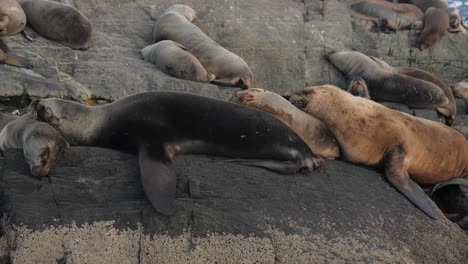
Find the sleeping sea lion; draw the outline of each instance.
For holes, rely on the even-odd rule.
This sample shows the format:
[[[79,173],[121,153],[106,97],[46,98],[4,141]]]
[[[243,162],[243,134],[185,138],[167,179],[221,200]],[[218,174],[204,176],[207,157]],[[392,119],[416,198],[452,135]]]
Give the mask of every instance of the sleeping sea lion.
[[[3,153],[6,149],[15,148],[23,149],[24,157],[30,168],[31,174],[37,177],[46,176],[68,146],[69,146],[67,142],[56,130],[46,123],[36,121],[31,114],[26,114],[7,124],[0,133],[0,153]]]
[[[438,122],[416,117],[391,109],[367,99],[354,96],[336,87],[329,85],[307,87],[301,92],[291,95],[290,102],[304,111],[316,117],[329,127],[340,146],[343,159],[349,162],[377,167],[383,165],[385,169],[385,174],[392,185],[429,216],[436,220],[439,216],[424,193],[416,184],[436,184],[436,189],[449,184],[460,184],[468,186],[468,143],[460,133]]]
[[[172,160],[175,156],[183,154],[206,154],[245,159],[236,161],[244,164],[266,168],[281,173],[293,173],[301,169],[312,169],[317,158],[302,140],[289,128],[269,113],[259,110],[224,101],[183,92],[146,92],[127,97],[106,105],[91,107],[74,102],[55,98],[38,100],[32,103],[33,114],[40,120],[48,123],[58,130],[68,141],[71,145],[97,146],[124,150],[138,154],[141,178],[145,193],[155,209],[164,214],[170,214],[174,212],[173,204],[176,187],[176,176],[171,168]]]

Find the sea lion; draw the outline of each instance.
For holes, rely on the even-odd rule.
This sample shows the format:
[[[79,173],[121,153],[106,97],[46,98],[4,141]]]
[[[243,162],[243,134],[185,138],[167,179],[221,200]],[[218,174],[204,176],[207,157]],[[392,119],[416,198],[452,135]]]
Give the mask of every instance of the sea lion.
[[[26,25],[26,16],[23,10],[16,0],[0,0],[0,37],[10,36],[18,33],[22,31]]]
[[[349,80],[359,76],[364,79],[368,87],[370,93],[370,97],[374,100],[396,102],[405,104],[411,107],[435,109],[448,105],[450,102],[442,89],[438,86],[430,82],[397,73],[383,67],[378,63],[362,53],[354,51],[341,51],[333,50],[327,54],[327,59],[339,70],[346,75]],[[452,116],[446,116],[446,119],[450,119]]]
[[[423,28],[421,32],[420,36],[417,42],[417,46],[420,50],[427,49],[432,47],[445,36],[450,27],[449,16],[446,12],[437,8],[431,7],[426,10],[425,15],[423,21]]]
[[[453,92],[456,97],[466,100],[468,100],[468,79],[467,79],[455,84],[452,89]]]
[[[15,148],[23,149],[24,157],[30,168],[31,174],[36,177],[46,176],[68,146],[69,146],[66,140],[52,127],[46,123],[36,121],[31,114],[26,114],[7,124],[0,133],[0,153],[3,153],[6,149]]]
[[[462,184],[468,186],[468,143],[460,133],[438,122],[416,117],[391,109],[367,99],[354,96],[336,87],[329,85],[307,87],[301,92],[291,95],[290,100],[292,104],[322,121],[328,126],[336,138],[340,146],[343,159],[350,162],[372,166],[379,166],[383,163],[386,176],[392,185],[429,216],[435,219],[439,217],[422,190],[418,188],[415,182],[422,184]]]
[[[309,147],[314,153],[327,159],[334,159],[339,157],[339,146],[328,128],[320,121],[314,117],[301,111],[294,106],[287,100],[280,95],[264,89],[256,88],[250,88],[250,89],[239,92],[238,95],[239,102],[243,105],[263,110],[270,113],[279,119],[294,131]]]
[[[371,99],[368,88],[366,82],[359,76],[352,79],[346,91],[355,96],[357,96],[362,97],[367,99]]]
[[[444,93],[448,100],[448,104],[438,106],[435,110],[445,117],[445,124],[451,126],[455,118],[457,111],[457,107],[453,92],[443,81],[439,79],[434,75],[429,72],[420,69],[409,67],[393,67],[386,63],[386,62],[375,57],[368,56],[373,60],[383,69],[391,72],[404,75],[422,80],[427,81],[434,84],[440,88]]]
[[[380,4],[374,2],[366,1],[359,1],[349,4],[348,7],[353,11],[352,15],[360,19],[374,22],[378,28],[388,28],[393,30],[408,29],[414,28],[417,29],[421,27],[421,21],[417,19],[399,14],[390,8]]]
[[[448,8],[448,1],[444,0],[400,0],[397,2],[402,3],[412,4],[414,5],[421,9],[424,13],[428,8],[433,7],[443,9]]]
[[[45,0],[17,0],[26,14],[28,24],[41,35],[52,40],[57,41],[66,46],[76,49],[87,49],[91,47],[91,39],[92,31],[91,24],[89,21],[83,14],[73,7],[68,5],[57,2]]]
[[[345,3],[349,5],[349,4],[353,4],[359,2],[365,2],[377,4],[391,9],[395,12],[403,16],[417,20],[422,20],[423,16],[424,18],[424,13],[416,6],[412,4],[404,4],[389,2],[385,0],[346,0]]]
[[[164,40],[148,46],[141,50],[142,55],[145,60],[154,63],[158,69],[167,74],[178,78],[183,79],[201,82],[208,83],[215,79],[215,76],[207,71],[201,64],[195,56],[188,52],[186,48],[179,44],[170,40]]]
[[[449,32],[454,33],[465,33],[466,35],[466,30],[463,23],[463,18],[461,12],[456,8],[448,8],[445,10],[449,16]]]
[[[195,11],[190,7],[183,5],[173,5],[167,9],[158,19],[155,25],[153,33],[153,40],[155,43],[162,40],[171,40],[181,44],[192,54],[196,57],[207,71],[215,75],[216,79],[212,83],[225,86],[233,86],[248,89],[251,85],[253,75],[247,63],[240,57],[222,47],[203,33],[198,27],[191,23],[196,16]]]
[[[54,98],[35,101],[31,105],[33,113],[39,120],[49,123],[63,135],[71,145],[99,146],[138,153],[142,185],[148,198],[156,210],[164,214],[171,214],[175,211],[172,205],[176,189],[176,176],[171,168],[172,160],[175,156],[183,154],[206,154],[254,160],[235,160],[241,163],[265,168],[282,173],[293,173],[302,168],[312,169],[317,158],[302,140],[289,128],[269,113],[259,110],[220,100],[182,92],[147,92],[133,95],[103,106],[91,107],[74,102]]]

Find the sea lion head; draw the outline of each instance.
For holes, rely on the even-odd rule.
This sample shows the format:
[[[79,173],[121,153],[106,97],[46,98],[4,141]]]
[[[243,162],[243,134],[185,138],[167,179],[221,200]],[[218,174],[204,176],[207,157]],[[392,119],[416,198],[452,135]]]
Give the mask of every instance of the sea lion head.
[[[289,101],[295,106],[301,110],[312,115],[317,118],[320,119],[334,109],[329,109],[326,107],[338,104],[339,98],[343,96],[343,94],[349,94],[336,87],[332,85],[323,85],[319,86],[312,86],[304,88],[304,90],[294,93],[290,96]]]
[[[364,79],[358,76],[352,79],[346,91],[355,96],[357,96],[365,98],[370,99],[370,97],[367,85]]]
[[[25,159],[30,168],[31,174],[36,177],[40,177],[48,175],[50,170],[62,155],[65,149],[69,147],[68,143],[54,128],[47,124],[38,122],[37,124],[32,127],[29,131],[26,131],[23,147],[23,151]]]
[[[459,10],[455,8],[449,8],[445,10],[448,13],[449,17],[449,23],[450,27],[449,28],[449,32],[457,32],[461,31],[461,28],[463,24],[463,22],[461,14]]]
[[[75,145],[79,144],[81,139],[77,135],[83,135],[85,130],[96,120],[91,119],[87,114],[90,107],[76,102],[55,98],[51,98],[47,99],[42,99],[31,102],[31,111],[34,118],[39,121],[47,123],[57,130],[70,144]]]

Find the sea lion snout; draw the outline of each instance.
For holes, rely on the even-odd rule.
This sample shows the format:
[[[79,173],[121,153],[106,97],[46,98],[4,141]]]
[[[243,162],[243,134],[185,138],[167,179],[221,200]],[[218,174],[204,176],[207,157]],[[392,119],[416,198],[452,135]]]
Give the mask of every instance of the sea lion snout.
[[[31,173],[34,177],[42,177],[48,175],[49,170],[46,167],[39,165],[35,166],[30,167]]]
[[[289,97],[289,102],[295,106],[300,109],[304,109],[308,104],[308,100],[304,97],[310,92],[303,91],[301,92],[291,94],[290,99]]]

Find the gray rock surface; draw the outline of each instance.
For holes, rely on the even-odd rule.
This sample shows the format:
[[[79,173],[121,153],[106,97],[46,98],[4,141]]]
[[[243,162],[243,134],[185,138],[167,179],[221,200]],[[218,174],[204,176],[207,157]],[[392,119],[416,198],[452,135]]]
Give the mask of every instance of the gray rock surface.
[[[72,263],[151,263],[159,262],[170,263],[184,261],[203,263],[203,259],[222,263],[238,261],[272,263],[276,261],[290,263],[330,263],[345,262],[400,263],[460,263],[468,258],[468,237],[458,226],[443,217],[435,222],[414,206],[387,182],[382,174],[373,170],[339,161],[327,161],[319,171],[304,174],[281,175],[262,169],[233,164],[224,159],[201,156],[183,156],[176,158],[174,166],[178,177],[177,212],[173,217],[167,217],[157,214],[146,199],[139,181],[137,161],[135,156],[111,150],[85,147],[71,147],[59,162],[48,178],[32,178],[19,151],[7,151],[1,166],[1,196],[3,215],[2,227],[12,263],[52,263],[56,260],[67,259]]]

